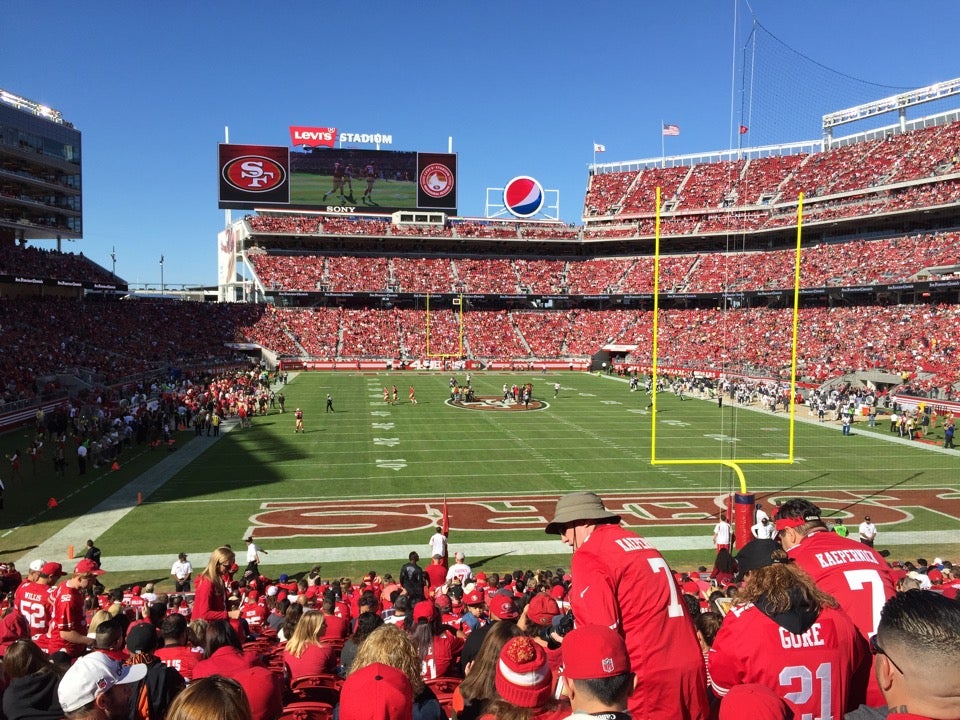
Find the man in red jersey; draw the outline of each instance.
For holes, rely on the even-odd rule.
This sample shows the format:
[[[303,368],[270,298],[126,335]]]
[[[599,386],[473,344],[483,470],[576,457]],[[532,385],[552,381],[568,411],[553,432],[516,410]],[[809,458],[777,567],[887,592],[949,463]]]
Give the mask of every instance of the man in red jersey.
[[[895,583],[887,563],[879,553],[855,540],[841,537],[831,531],[822,520],[820,508],[807,500],[798,498],[785,501],[776,515],[775,526],[782,546],[793,560],[813,577],[819,587],[837,599],[866,638],[875,633],[882,605],[895,594]]]
[[[846,712],[856,709],[864,699],[870,662],[867,644],[848,615],[772,540],[759,539],[749,542],[738,555],[739,578],[747,578],[717,634],[708,655],[711,686],[720,698],[736,685],[759,684],[770,688],[790,706],[795,717],[842,718]]]
[[[258,591],[252,589],[246,596],[240,608],[241,612],[240,616],[247,624],[249,632],[255,635],[260,633],[267,616],[269,613],[264,602],[262,602]]]
[[[862,636],[867,639],[875,633],[883,604],[896,593],[896,583],[885,560],[873,549],[853,539],[841,537],[829,529],[821,518],[821,508],[804,499],[796,498],[783,502],[775,517],[775,525],[782,547],[795,562],[812,576],[818,587],[835,598],[855,623]],[[875,679],[872,675],[867,697],[867,704],[873,706],[881,705],[882,699]]]
[[[443,554],[433,554],[431,564],[424,568],[424,572],[428,579],[431,591],[435,591],[439,588],[446,582],[447,568],[444,562]]]
[[[621,527],[620,516],[607,510],[599,496],[590,492],[578,492],[561,497],[557,504],[554,518],[546,527],[547,534],[557,534],[574,550],[571,565],[572,584],[570,599],[577,625],[602,625],[618,631],[624,637],[638,682],[629,700],[629,709],[633,720],[670,720],[708,718],[705,667],[692,622],[686,611],[670,569],[662,555],[643,538]]]
[[[46,651],[52,655],[61,650],[73,658],[80,657],[95,640],[86,636],[87,624],[84,609],[84,596],[96,577],[104,573],[92,559],[84,558],[78,562],[71,577],[55,588],[51,595],[52,613],[46,636]]]
[[[63,574],[62,567],[59,563],[51,562],[45,562],[37,573],[31,572],[29,577],[35,574],[37,578],[33,581],[27,580],[20,585],[15,592],[14,599],[14,606],[27,620],[30,626],[31,639],[42,647],[44,643],[52,609],[50,605],[50,596],[58,580]]]
[[[191,647],[188,642],[188,625],[187,620],[184,616],[177,614],[166,616],[161,626],[161,632],[163,640],[163,646],[154,652],[154,656],[164,664],[177,670],[188,682],[192,680],[193,668],[203,657],[203,651],[199,648]]]

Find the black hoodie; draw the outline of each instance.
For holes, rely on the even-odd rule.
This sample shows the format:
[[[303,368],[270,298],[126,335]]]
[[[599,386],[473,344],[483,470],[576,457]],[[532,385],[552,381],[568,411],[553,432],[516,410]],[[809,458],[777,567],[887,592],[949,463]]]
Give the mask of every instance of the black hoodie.
[[[3,694],[2,705],[4,714],[8,720],[60,720],[64,714],[60,706],[57,691],[59,680],[57,673],[49,671],[40,671],[29,675],[12,679]]]
[[[789,590],[791,606],[787,611],[780,613],[771,613],[766,596],[761,595],[754,604],[762,613],[793,634],[800,635],[807,631],[816,621],[820,614],[804,603],[800,593],[795,587]]]

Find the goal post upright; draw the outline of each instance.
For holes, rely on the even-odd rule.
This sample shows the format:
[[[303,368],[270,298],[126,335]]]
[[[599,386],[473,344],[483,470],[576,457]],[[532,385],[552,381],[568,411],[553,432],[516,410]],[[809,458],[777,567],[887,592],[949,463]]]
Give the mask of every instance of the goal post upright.
[[[654,258],[653,323],[651,372],[652,411],[651,416],[651,465],[719,465],[729,468],[735,472],[739,481],[741,495],[748,496],[746,479],[741,465],[793,465],[795,458],[795,431],[797,352],[799,320],[800,271],[802,230],[803,194],[799,192],[797,206],[797,228],[794,267],[794,288],[792,325],[788,449],[787,458],[695,459],[691,458],[677,459],[662,459],[657,457],[657,396],[659,337],[659,285],[661,206],[661,187],[657,186],[655,196],[655,237]]]
[[[425,298],[425,353],[427,358],[438,358],[443,359],[453,357],[463,357],[464,339],[463,300],[463,294],[460,292],[454,300],[454,304],[459,308],[458,317],[458,346],[457,353],[431,353],[431,346],[430,302],[430,293],[427,292]]]

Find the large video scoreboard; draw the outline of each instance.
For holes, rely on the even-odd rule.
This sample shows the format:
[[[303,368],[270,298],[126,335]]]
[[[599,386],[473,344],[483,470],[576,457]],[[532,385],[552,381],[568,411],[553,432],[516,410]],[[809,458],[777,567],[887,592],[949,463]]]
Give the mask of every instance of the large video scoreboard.
[[[218,145],[219,175],[219,208],[226,209],[285,208],[344,213],[391,213],[401,210],[437,210],[457,215],[457,154],[334,148],[309,148],[294,150],[280,146],[224,144]]]

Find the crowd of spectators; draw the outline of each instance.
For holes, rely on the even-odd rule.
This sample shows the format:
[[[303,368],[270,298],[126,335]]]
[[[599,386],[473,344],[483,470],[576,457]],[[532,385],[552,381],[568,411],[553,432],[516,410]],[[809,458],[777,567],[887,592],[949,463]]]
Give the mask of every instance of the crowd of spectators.
[[[268,233],[299,234],[313,234],[319,231],[321,224],[320,218],[313,216],[287,215],[259,215],[245,216],[245,221],[253,232]]]
[[[141,299],[117,302],[6,298],[0,301],[0,338],[7,350],[0,362],[4,401],[31,399],[44,390],[38,378],[82,372],[101,384],[168,366],[214,366],[237,357],[227,343],[254,342],[281,356],[320,358],[406,358],[414,361],[426,357],[426,309],[356,308],[281,309],[270,305],[208,305]],[[444,258],[381,258],[263,255],[256,258],[267,277],[294,278],[294,288],[330,281],[336,290],[392,288],[407,291],[453,291],[504,294],[535,292],[600,294],[652,292],[654,263],[650,257],[595,259],[583,261]],[[957,345],[956,305],[836,307],[802,309],[800,327],[801,369],[815,381],[857,369],[882,369],[898,373],[930,373],[929,387],[941,385],[950,373],[950,354]],[[433,307],[429,354],[465,354],[489,360],[524,360],[589,356],[608,343],[649,345],[650,314],[639,310],[469,311],[462,333],[456,308]],[[856,286],[945,277],[927,269],[952,265],[957,233],[938,233],[820,245],[802,249],[801,286],[808,287]],[[756,309],[739,311],[675,310],[686,330],[661,346],[662,358],[676,364],[747,362],[712,335],[719,325],[762,358],[755,364],[776,375],[783,366],[776,351],[785,339],[768,327],[776,312]],[[791,288],[795,253],[786,251],[663,256],[660,266],[661,291],[688,293]],[[316,278],[307,272],[314,267],[328,269]]]
[[[241,305],[208,306],[160,301],[72,304],[55,301],[6,299],[0,302],[0,338],[8,350],[0,362],[5,402],[33,398],[39,393],[38,378],[83,370],[96,382],[103,385],[172,366],[211,367],[235,360],[239,354],[224,343],[255,342],[280,356],[333,360],[399,358],[417,362],[433,354],[464,355],[491,361],[559,359],[590,356],[607,344],[638,346],[632,357],[639,364],[651,363],[652,313],[638,309],[598,310],[473,310],[464,314],[462,330],[457,308],[433,308],[428,318],[425,309],[395,308],[331,308],[299,309]],[[960,345],[960,308],[954,305],[897,305],[802,308],[799,312],[798,361],[801,376],[817,383],[848,372],[873,369],[907,375],[918,388],[928,391],[950,385],[955,379],[954,354]],[[791,311],[755,308],[721,312],[705,309],[661,309],[659,347],[660,363],[697,369],[749,366],[777,378],[789,367]],[[197,328],[186,336],[176,330],[182,327]],[[111,342],[98,340],[105,331]]]
[[[110,272],[85,257],[82,252],[77,254],[57,251],[52,249],[44,249],[34,246],[22,246],[11,243],[0,243],[0,275],[14,275],[28,278],[61,280],[79,282],[115,283],[116,279]]]
[[[596,657],[597,672],[628,672],[627,647],[635,639],[589,633],[589,621],[572,615],[577,569],[472,569],[462,551],[449,558],[436,553],[424,568],[416,550],[396,573],[371,570],[355,581],[347,577],[323,577],[319,566],[300,572],[265,573],[260,567],[242,566],[230,545],[218,548],[187,571],[186,586],[174,590],[171,583],[143,581],[109,588],[109,560],[100,568],[99,552],[90,540],[87,555],[65,571],[61,564],[35,559],[25,577],[7,566],[0,654],[4,660],[3,707],[8,720],[70,718],[89,705],[100,720],[274,720],[301,717],[444,719],[449,718],[563,718],[585,701],[568,691],[551,699],[553,688],[572,687],[567,676],[585,670],[583,656]],[[732,679],[721,672],[731,629],[743,618],[730,608],[741,606],[771,562],[755,558],[761,547],[786,567],[786,555],[773,540],[761,539],[738,548],[736,558],[724,545],[710,561],[688,568],[664,566],[681,614],[689,617],[706,669],[699,675],[714,717],[731,717],[734,685],[762,680]],[[889,560],[871,571],[892,603],[936,603],[942,615],[960,590],[960,573],[948,559]],[[832,529],[815,517],[818,546],[843,547],[852,563],[869,552],[840,529]],[[821,594],[832,622],[856,634],[862,612]],[[753,652],[740,654],[759,677],[774,650],[752,636]],[[870,694],[866,675],[843,689],[876,706],[883,696]],[[892,610],[867,617],[887,639]],[[126,682],[134,690],[109,703],[96,700]],[[800,574],[811,595],[831,578]],[[52,598],[49,615],[37,615],[33,602],[38,594]],[[788,713],[768,715],[766,696],[753,710],[759,718],[788,717]],[[780,630],[777,640],[806,637],[800,629]],[[755,527],[773,523],[758,502]],[[604,696],[607,703],[627,703],[628,691]],[[62,595],[78,596],[68,615]],[[604,644],[602,650],[581,642],[581,637]],[[773,569],[774,574],[795,576],[793,569]],[[802,703],[804,698],[787,693],[784,699]],[[623,632],[639,632],[635,622]],[[61,632],[72,641],[63,647]]]
[[[386,257],[267,254],[253,256],[254,266],[265,287],[273,289],[339,292],[410,292],[504,294],[528,293],[567,294],[647,293],[653,290],[653,258],[648,256],[578,260],[440,257]],[[900,283],[930,276],[923,270],[956,264],[954,248],[960,237],[957,232],[935,232],[880,239],[863,239],[813,245],[801,249],[801,287],[827,287]],[[666,292],[709,293],[793,288],[795,250],[737,252],[734,246],[728,253],[665,254],[660,257],[660,288]]]
[[[707,211],[722,207],[753,208],[752,212],[762,218],[768,215],[755,206],[793,202],[801,191],[809,199],[845,194],[869,195],[882,188],[900,183],[925,181],[926,185],[937,186],[939,177],[951,173],[956,167],[960,150],[960,123],[955,122],[875,139],[842,145],[819,152],[757,158],[746,160],[708,162],[676,167],[649,167],[636,171],[591,175],[584,203],[584,216],[597,218],[653,212],[651,204],[655,188],[659,186],[666,211]],[[890,208],[874,207],[877,212]],[[861,202],[860,215],[866,209]]]
[[[130,376],[170,367],[216,366],[236,358],[237,352],[224,344],[245,341],[244,328],[252,326],[265,311],[263,306],[200,305],[166,300],[145,299],[110,302],[67,300],[60,298],[1,298],[0,303],[0,341],[4,348],[0,368],[5,402],[36,397],[38,379],[59,373],[76,374],[81,371],[95,383],[108,384]]]

